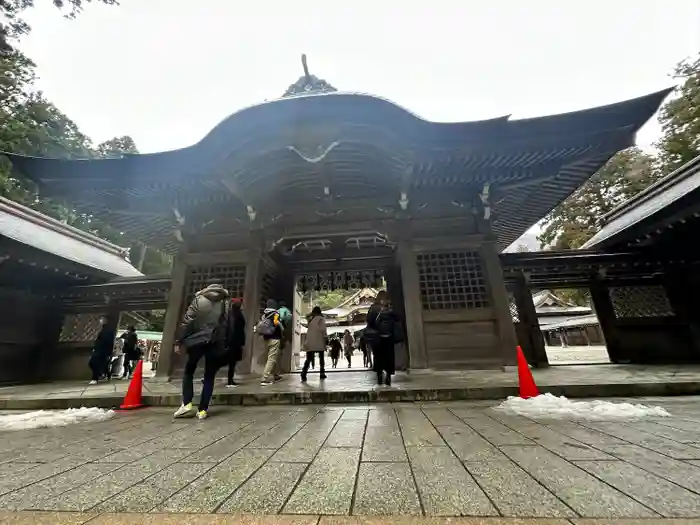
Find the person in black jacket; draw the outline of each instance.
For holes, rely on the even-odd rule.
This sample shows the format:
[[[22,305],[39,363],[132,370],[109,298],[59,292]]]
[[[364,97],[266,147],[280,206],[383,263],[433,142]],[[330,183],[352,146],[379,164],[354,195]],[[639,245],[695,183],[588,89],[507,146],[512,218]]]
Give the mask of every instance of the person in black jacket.
[[[377,380],[379,385],[385,384],[391,386],[391,377],[395,372],[395,357],[394,353],[395,337],[395,327],[399,317],[391,308],[387,291],[380,291],[377,295],[375,302],[370,308],[367,315],[367,325],[364,331],[363,336],[370,345],[374,356],[374,370],[377,374]]]
[[[227,325],[227,338],[226,343],[227,347],[228,367],[228,377],[227,388],[232,388],[237,386],[234,380],[234,374],[236,363],[242,359],[243,348],[245,344],[245,334],[246,322],[242,310],[241,298],[233,298],[231,303]]]
[[[120,339],[124,340],[123,351],[124,355],[124,359],[122,379],[131,378],[134,366],[134,363],[140,359],[138,345],[138,336],[134,326],[129,326],[126,332],[121,335]]]
[[[333,337],[330,341],[330,353],[332,368],[337,368],[337,366],[342,349],[342,345],[338,337]]]
[[[101,318],[101,328],[94,342],[92,354],[88,363],[92,372],[92,379],[90,382],[91,385],[95,385],[105,370],[113,351],[113,348],[116,335],[116,330],[110,326],[106,318]]]

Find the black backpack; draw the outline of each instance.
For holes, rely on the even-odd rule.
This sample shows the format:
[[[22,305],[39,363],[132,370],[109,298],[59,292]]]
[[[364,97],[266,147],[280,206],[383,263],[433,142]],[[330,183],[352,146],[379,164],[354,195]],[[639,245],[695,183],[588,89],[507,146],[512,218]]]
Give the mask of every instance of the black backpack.
[[[394,318],[390,310],[383,308],[376,317],[375,324],[378,334],[380,338],[389,338],[394,336]]]

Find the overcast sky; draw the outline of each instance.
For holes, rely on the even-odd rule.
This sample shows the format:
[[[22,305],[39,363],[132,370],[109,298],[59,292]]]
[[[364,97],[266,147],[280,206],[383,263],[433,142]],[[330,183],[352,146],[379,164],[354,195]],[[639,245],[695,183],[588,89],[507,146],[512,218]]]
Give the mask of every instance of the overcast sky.
[[[389,98],[425,118],[440,121],[472,120],[512,114],[514,118],[543,115],[610,103],[656,91],[675,83],[669,76],[674,64],[700,49],[700,0],[511,1],[435,0],[430,2],[381,0],[334,1],[230,0],[120,0],[121,7],[89,5],[77,20],[65,20],[46,0],[26,15],[34,30],[23,42],[23,49],[38,63],[40,89],[97,142],[119,135],[130,134],[144,153],[186,146],[200,139],[223,118],[241,108],[279,95],[301,75],[300,53],[307,53],[311,71],[342,90],[366,92]],[[658,137],[659,126],[650,124],[640,133],[639,144],[648,145]]]
[[[511,114],[516,119],[581,109],[640,96],[676,84],[669,76],[677,62],[700,51],[700,0],[481,0],[434,0],[427,2],[404,0],[323,0],[259,0],[248,2],[229,0],[120,0],[120,7],[89,5],[77,20],[65,20],[46,0],[26,15],[34,30],[21,46],[38,63],[39,87],[96,142],[122,135],[132,135],[142,153],[185,147],[199,140],[220,121],[240,108],[279,96],[301,75],[300,54],[307,53],[311,72],[342,90],[371,93],[389,98],[426,119],[440,121],[466,121]],[[654,118],[638,135],[639,145],[649,147],[661,132]]]

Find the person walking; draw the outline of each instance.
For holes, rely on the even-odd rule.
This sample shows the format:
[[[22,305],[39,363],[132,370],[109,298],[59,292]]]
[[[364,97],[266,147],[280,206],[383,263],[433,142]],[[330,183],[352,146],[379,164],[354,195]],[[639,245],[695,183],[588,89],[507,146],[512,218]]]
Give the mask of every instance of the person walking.
[[[242,359],[243,349],[245,342],[245,328],[246,324],[242,309],[241,299],[235,298],[231,300],[231,304],[228,316],[227,331],[228,378],[226,388],[235,388],[237,385],[234,381],[234,373],[236,364]]]
[[[367,344],[366,339],[363,334],[359,337],[358,346],[361,351],[363,356],[363,366],[370,369],[373,367],[372,360],[371,352]]]
[[[220,284],[214,283],[196,293],[184,316],[178,331],[176,352],[186,351],[187,355],[182,384],[182,405],[174,414],[175,419],[196,415],[199,420],[207,419],[209,406],[213,392],[216,373],[228,360],[226,349],[226,332],[228,316],[228,291]],[[193,386],[194,376],[198,363],[204,358],[204,379],[199,404],[196,411],[193,407],[194,390]]]
[[[129,326],[126,332],[123,333],[120,337],[124,342],[123,348],[124,358],[122,379],[129,378],[130,380],[133,370],[134,362],[139,359],[138,336],[134,326]]]
[[[161,344],[162,343],[157,343],[153,348],[151,354],[150,361],[151,359],[151,368],[154,373],[157,371],[159,356],[160,358]]]
[[[101,328],[94,342],[91,356],[88,363],[92,373],[90,385],[96,385],[105,371],[111,357],[113,350],[116,333],[116,329],[110,327],[106,318],[100,318]]]
[[[306,354],[306,358],[301,373],[301,381],[306,383],[308,370],[316,353],[319,353],[320,369],[320,380],[326,379],[325,368],[325,352],[327,336],[327,331],[325,321],[320,307],[317,306],[313,308],[307,327],[307,331],[304,349]]]
[[[338,363],[341,351],[342,351],[342,345],[338,337],[333,337],[330,343],[330,355],[332,364],[332,368],[337,368]]]
[[[395,362],[394,347],[395,343],[401,342],[397,337],[398,315],[392,310],[386,290],[380,291],[377,295],[375,302],[370,308],[367,315],[367,325],[363,334],[372,349],[374,356],[374,370],[377,374],[377,381],[379,385],[385,384],[387,386],[391,386],[391,377],[395,372]]]
[[[344,354],[348,363],[348,368],[352,367],[351,361],[354,349],[353,350],[354,339],[352,335],[348,329],[346,329],[343,336]]]
[[[272,299],[268,299],[262,316],[256,328],[256,333],[262,336],[265,342],[267,359],[262,378],[261,385],[266,386],[283,379],[277,372],[281,355],[281,344],[284,334],[284,328],[280,318],[276,301]]]

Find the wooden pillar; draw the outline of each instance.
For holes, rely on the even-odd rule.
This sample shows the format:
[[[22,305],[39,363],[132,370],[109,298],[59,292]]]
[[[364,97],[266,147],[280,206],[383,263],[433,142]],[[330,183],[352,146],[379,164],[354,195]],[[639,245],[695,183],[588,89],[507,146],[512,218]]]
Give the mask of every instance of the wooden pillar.
[[[400,266],[392,265],[384,268],[387,290],[394,312],[397,313],[401,320],[401,325],[404,335],[404,341],[396,344],[394,349],[395,355],[395,366],[397,370],[407,371],[411,365],[410,360],[408,339],[406,336],[406,321],[405,301],[403,295],[403,290]]]
[[[545,367],[549,365],[544,343],[544,339],[541,332],[537,315],[533,300],[532,294],[524,274],[520,273],[517,277],[513,290],[514,298],[518,311],[520,323],[524,326],[527,333],[527,341],[522,342],[527,348],[523,348],[529,363],[535,367]]]
[[[621,340],[617,328],[616,318],[613,305],[609,294],[609,290],[606,284],[594,278],[589,285],[592,303],[600,325],[611,362],[618,362],[623,354],[622,353]]]
[[[415,254],[408,240],[403,240],[398,243],[397,250],[397,257],[401,273],[401,279],[406,319],[405,326],[407,334],[409,355],[409,367],[415,369],[426,368],[430,365],[426,350],[422,312],[422,303],[420,295],[419,273]]]
[[[171,287],[168,296],[168,303],[165,315],[161,348],[158,366],[156,373],[156,378],[171,378],[173,369],[174,360],[174,344],[176,331],[181,320],[182,308],[185,297],[185,290],[187,278],[187,266],[181,256],[177,256],[173,262],[173,266],[171,272]]]
[[[246,340],[242,360],[238,367],[240,373],[262,372],[262,368],[258,363],[261,350],[261,338],[254,333],[254,328],[260,318],[260,300],[262,289],[263,268],[262,263],[262,248],[259,237],[251,234],[251,240],[246,268],[243,302],[243,311],[246,321]]]
[[[501,350],[503,366],[516,366],[516,348],[518,343],[511,315],[508,294],[503,277],[503,273],[495,241],[487,240],[482,245],[480,250],[489,289],[492,308],[496,317],[497,332],[501,343]]]

